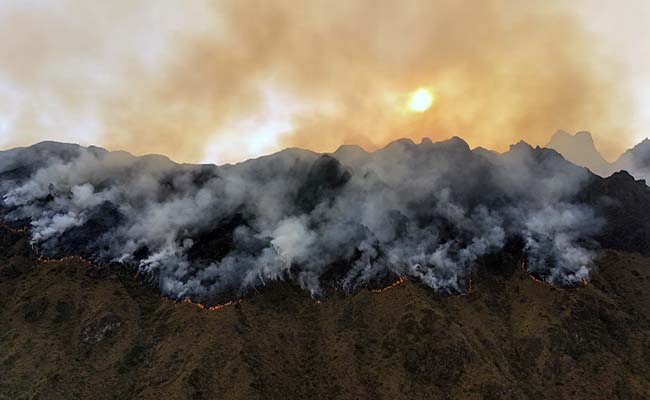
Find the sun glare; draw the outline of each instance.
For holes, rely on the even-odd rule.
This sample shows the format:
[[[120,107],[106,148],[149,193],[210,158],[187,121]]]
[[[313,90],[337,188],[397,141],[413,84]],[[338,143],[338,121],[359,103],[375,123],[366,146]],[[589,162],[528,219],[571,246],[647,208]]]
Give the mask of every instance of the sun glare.
[[[408,104],[408,108],[412,111],[417,112],[423,112],[430,108],[433,103],[435,99],[433,93],[429,90],[425,88],[419,88],[411,93]]]

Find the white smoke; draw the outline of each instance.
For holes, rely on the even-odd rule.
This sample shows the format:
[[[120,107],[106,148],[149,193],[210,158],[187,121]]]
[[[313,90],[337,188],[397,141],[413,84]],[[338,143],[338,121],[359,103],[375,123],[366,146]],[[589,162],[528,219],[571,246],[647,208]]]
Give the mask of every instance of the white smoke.
[[[594,235],[602,226],[603,222],[600,218],[596,217],[590,208],[579,205],[560,203],[530,212],[526,215],[522,232],[526,243],[525,248],[528,255],[528,271],[536,274],[549,283],[574,284],[588,278],[590,265],[596,253],[580,245],[579,241]]]
[[[72,212],[68,212],[64,214],[58,213],[51,215],[44,215],[32,222],[33,233],[32,236],[32,243],[38,243],[49,239],[73,227],[82,225],[84,222],[83,218],[78,215],[76,215]]]
[[[125,153],[76,146],[51,149],[56,144],[40,144],[23,150],[21,156],[0,154],[4,216],[8,220],[31,220],[31,239],[44,253],[79,252],[103,262],[117,261],[131,265],[157,282],[164,295],[203,300],[238,294],[274,280],[291,279],[317,297],[330,286],[348,293],[390,277],[409,276],[443,292],[463,292],[480,257],[500,251],[511,237],[524,238],[528,271],[553,284],[574,285],[587,278],[594,251],[589,240],[603,224],[591,208],[574,200],[576,194],[591,177],[587,171],[569,164],[556,153],[519,143],[504,155],[470,150],[462,140],[455,138],[442,143],[398,141],[375,153],[344,152],[327,156],[295,149],[232,166],[178,165],[161,156],[133,157]]]

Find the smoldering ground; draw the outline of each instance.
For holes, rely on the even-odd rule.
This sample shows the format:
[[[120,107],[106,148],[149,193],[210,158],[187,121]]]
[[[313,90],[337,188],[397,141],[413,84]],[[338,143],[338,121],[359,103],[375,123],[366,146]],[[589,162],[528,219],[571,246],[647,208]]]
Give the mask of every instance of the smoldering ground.
[[[465,291],[478,258],[499,251],[514,237],[523,240],[527,270],[553,285],[575,285],[587,279],[597,245],[591,239],[605,222],[589,205],[577,201],[577,194],[594,176],[585,169],[569,163],[553,150],[534,148],[521,142],[502,155],[479,148],[472,151],[462,139],[455,138],[442,142],[399,140],[371,154],[356,146],[344,146],[329,156],[295,148],[235,165],[178,165],[161,156],[134,157],[127,153],[48,142],[0,153],[2,209],[6,221],[28,221],[33,244],[46,256],[80,254],[100,262],[123,262],[157,283],[166,296],[206,301],[237,295],[276,279],[293,280],[317,298],[334,289],[348,293],[391,277],[408,276],[444,293]]]

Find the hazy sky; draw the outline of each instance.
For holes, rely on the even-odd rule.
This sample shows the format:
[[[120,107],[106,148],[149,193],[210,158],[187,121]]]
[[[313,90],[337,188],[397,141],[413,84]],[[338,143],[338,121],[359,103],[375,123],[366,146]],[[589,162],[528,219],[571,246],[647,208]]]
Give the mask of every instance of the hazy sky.
[[[358,143],[371,150],[399,137],[443,139],[457,134],[473,145],[502,150],[520,139],[543,145],[556,129],[593,131],[599,149],[610,159],[650,134],[650,2],[642,0],[517,1],[513,0],[451,1],[304,0],[140,1],[0,0],[0,146],[5,148],[46,139],[80,142],[139,153],[163,153],[178,161],[233,162],[293,145],[331,152],[343,143]],[[406,107],[410,93],[423,86],[435,95],[433,106],[423,113],[413,112]]]

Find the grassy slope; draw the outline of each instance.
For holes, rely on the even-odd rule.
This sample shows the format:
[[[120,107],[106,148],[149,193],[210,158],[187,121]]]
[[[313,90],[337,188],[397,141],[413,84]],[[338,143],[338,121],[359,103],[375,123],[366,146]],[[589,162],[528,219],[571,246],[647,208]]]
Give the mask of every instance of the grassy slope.
[[[337,297],[318,305],[303,292],[289,284],[275,283],[240,303],[217,311],[202,310],[195,305],[161,300],[155,292],[140,285],[134,277],[120,269],[99,268],[74,259],[48,264],[35,260],[23,235],[0,228],[0,399],[277,399],[580,399],[650,399],[650,258],[610,251],[603,252],[591,285],[575,290],[554,289],[527,276],[514,258],[487,259],[475,278],[475,290],[468,295],[442,298],[426,287],[410,282],[380,293],[363,292],[350,297]]]

